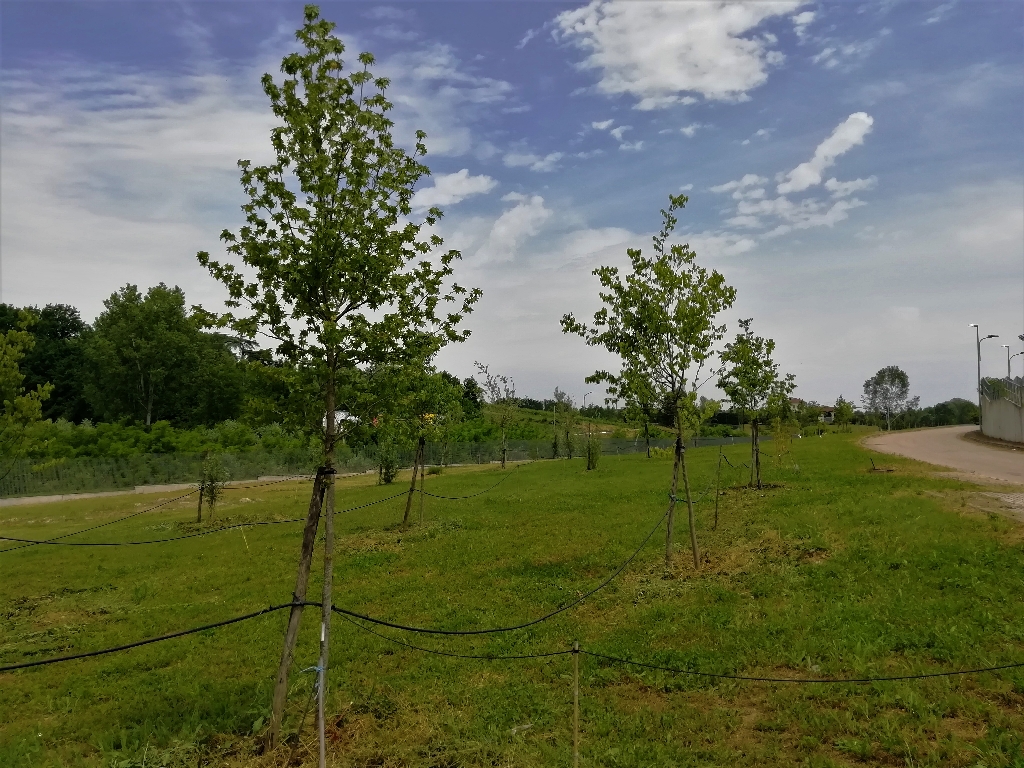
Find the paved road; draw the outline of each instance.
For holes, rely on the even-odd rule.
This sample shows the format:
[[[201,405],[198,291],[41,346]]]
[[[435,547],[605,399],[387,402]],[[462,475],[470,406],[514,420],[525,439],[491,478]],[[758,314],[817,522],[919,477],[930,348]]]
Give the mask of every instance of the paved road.
[[[979,482],[996,481],[1024,485],[1024,452],[989,446],[961,437],[966,433],[978,429],[973,424],[876,435],[863,439],[863,446],[884,453],[895,454],[955,470],[966,479],[976,478]]]

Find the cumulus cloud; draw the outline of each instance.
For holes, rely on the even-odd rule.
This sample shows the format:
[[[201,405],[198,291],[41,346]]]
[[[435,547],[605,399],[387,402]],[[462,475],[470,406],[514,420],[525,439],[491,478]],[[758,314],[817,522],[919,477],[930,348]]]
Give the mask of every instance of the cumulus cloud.
[[[826,189],[830,191],[833,198],[842,198],[863,190],[869,190],[875,187],[877,183],[877,177],[873,176],[865,179],[859,179],[843,182],[839,181],[834,177],[827,180],[824,185]]]
[[[433,186],[427,187],[417,190],[412,199],[411,203],[414,210],[422,211],[435,206],[447,206],[457,204],[468,197],[489,192],[497,186],[497,181],[486,175],[471,176],[466,168],[455,173],[435,176]]]
[[[608,130],[615,121],[612,119],[602,121],[595,121],[591,123],[591,128],[598,130]]]
[[[526,152],[509,152],[503,156],[503,162],[506,167],[526,167],[535,172],[549,172],[555,170],[558,162],[565,155],[560,152],[550,153],[544,156]]]
[[[835,128],[831,135],[818,145],[811,160],[799,165],[784,176],[785,180],[776,187],[779,194],[802,191],[810,187],[821,183],[823,171],[834,164],[835,160],[850,149],[863,143],[865,136],[872,130],[873,118],[863,111],[852,114]]]
[[[711,192],[720,193],[742,189],[753,186],[760,185],[767,183],[768,179],[754,174],[746,174],[741,179],[728,182],[710,188]]]
[[[629,130],[632,130],[632,126],[627,125],[623,125],[610,130],[609,133],[618,141],[622,141],[624,133]]]
[[[816,14],[812,11],[805,11],[791,17],[794,27],[794,31],[801,42],[806,36],[806,28],[814,21]]]
[[[515,206],[505,211],[495,220],[485,241],[477,253],[478,259],[489,261],[506,261],[514,257],[522,243],[539,232],[541,225],[551,217],[553,211],[544,205],[544,197],[537,195],[530,196],[513,192],[504,196],[502,200],[506,202],[515,202]]]
[[[692,123],[679,129],[681,133],[688,138],[692,138],[700,128],[704,127],[701,123]]]
[[[769,67],[783,62],[782,53],[770,49],[771,36],[750,36],[764,21],[791,13],[804,4],[802,0],[779,0],[769,3],[735,3],[718,0],[702,2],[633,2],[629,0],[593,0],[586,6],[559,14],[554,21],[555,35],[586,53],[579,67],[600,72],[597,88],[608,95],[628,95],[637,100],[637,109],[647,110],[696,101],[691,92],[712,100],[733,101],[747,99],[747,92],[767,82]]]
[[[623,151],[638,151],[642,150],[644,142],[641,140],[637,141],[631,142],[624,142],[619,145],[619,149]]]

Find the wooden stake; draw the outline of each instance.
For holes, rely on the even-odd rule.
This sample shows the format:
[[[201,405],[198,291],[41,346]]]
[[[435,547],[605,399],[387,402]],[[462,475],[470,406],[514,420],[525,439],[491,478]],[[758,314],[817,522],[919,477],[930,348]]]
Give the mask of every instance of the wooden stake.
[[[422,527],[424,514],[424,501],[425,463],[425,438],[421,437],[421,458],[420,481],[419,517],[419,523]]]
[[[573,764],[574,768],[578,768],[579,764],[579,645],[578,641],[574,641],[573,648],[574,680],[574,694],[573,739]]]
[[[670,494],[670,501],[667,520],[666,543],[665,564],[668,569],[671,565],[672,548],[674,525],[674,515],[676,503],[676,494],[678,486],[678,477],[681,457],[683,449],[681,435],[677,435],[675,447],[672,484]]]
[[[418,443],[414,458],[414,464],[412,470],[412,476],[409,490],[407,498],[407,502],[403,518],[403,527],[408,527],[412,504],[413,496],[416,488],[417,472],[420,468],[422,447]]]
[[[290,611],[289,620],[273,698],[270,734],[270,747],[274,748],[279,740],[285,701],[287,697],[288,675],[292,660],[297,639],[306,592],[324,493],[323,477],[322,470],[318,470],[314,483],[301,545],[299,565],[295,590],[293,594],[293,606]]]
[[[324,574],[323,581],[321,640],[321,652],[319,665],[320,684],[318,692],[318,701],[320,768],[326,768],[325,710],[326,690],[328,672],[330,629],[332,610],[334,527],[333,517],[334,513],[334,475],[332,469],[326,477],[326,499],[324,520],[325,524]]]
[[[685,462],[685,447],[680,452],[680,460],[684,485],[684,490],[686,495],[688,508],[688,520],[693,559],[695,569],[699,569],[699,551],[696,534],[695,525],[694,512],[691,492],[688,480],[688,475]]]
[[[720,450],[716,474],[716,481],[715,514],[713,530],[717,530],[718,521],[719,519],[719,500],[720,478],[720,473],[723,456],[722,447],[720,444]]]

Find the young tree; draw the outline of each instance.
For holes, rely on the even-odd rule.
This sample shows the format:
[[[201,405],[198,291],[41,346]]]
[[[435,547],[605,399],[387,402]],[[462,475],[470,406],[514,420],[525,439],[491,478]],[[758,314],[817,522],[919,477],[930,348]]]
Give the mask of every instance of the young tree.
[[[918,407],[919,397],[909,397],[909,376],[897,366],[887,366],[865,381],[862,401],[866,410],[884,415],[887,431],[891,429],[892,419],[907,410]]]
[[[6,477],[13,467],[15,460],[23,456],[32,447],[31,427],[42,419],[42,406],[49,396],[52,389],[50,383],[38,384],[34,390],[27,391],[23,385],[25,377],[18,365],[32,348],[34,340],[29,330],[36,318],[27,311],[20,311],[17,326],[0,334],[0,402],[2,406],[0,413],[0,479]]]
[[[343,42],[333,34],[334,24],[321,18],[317,6],[306,5],[303,25],[296,34],[302,50],[282,58],[283,82],[279,85],[269,73],[261,81],[279,125],[270,132],[275,161],[264,167],[240,160],[242,188],[249,200],[242,206],[246,222],[237,234],[226,230],[220,235],[233,262],[218,262],[202,251],[197,258],[229,291],[228,307],[246,312],[221,318],[243,337],[261,333],[276,342],[278,353],[317,384],[318,414],[314,426],[323,433],[324,461],[311,500],[303,541],[294,602],[304,601],[313,546],[320,517],[319,492],[323,485],[326,499],[321,659],[321,682],[326,680],[333,567],[333,465],[340,437],[334,415],[340,406],[339,385],[350,370],[388,361],[429,360],[445,343],[463,341],[469,332],[458,328],[481,294],[449,282],[458,251],[439,252],[443,240],[429,231],[443,213],[432,207],[420,223],[410,220],[413,188],[430,170],[419,160],[426,152],[421,130],[410,154],[392,139],[391,103],[384,97],[390,81],[370,73],[374,58],[369,52],[358,55],[359,67],[346,72]],[[301,607],[296,604],[291,614],[274,695],[270,742],[277,743]]]
[[[607,391],[611,400],[620,400],[624,402],[625,406],[623,414],[627,422],[637,425],[645,440],[647,458],[651,458],[651,424],[655,420],[658,410],[656,403],[656,398],[650,390],[647,381],[643,379],[635,380],[628,384],[624,381],[606,382],[601,373],[586,378],[586,383],[607,383]]]
[[[519,409],[519,402],[516,396],[514,381],[509,377],[490,373],[488,367],[476,361],[475,365],[482,379],[481,386],[486,399],[490,407],[490,416],[498,426],[501,434],[501,467],[505,470],[508,450],[507,432],[517,418]]]
[[[854,412],[853,404],[840,396],[836,402],[834,410],[834,420],[840,427],[841,431],[849,431]]]
[[[598,370],[592,378],[606,382],[621,393],[631,392],[670,403],[676,436],[666,540],[666,566],[671,564],[673,526],[679,473],[683,475],[694,567],[700,567],[691,493],[685,462],[684,430],[692,426],[697,415],[697,390],[706,380],[699,378],[725,332],[725,326],[716,324],[717,315],[734,304],[736,292],[718,271],[709,271],[697,265],[695,252],[686,244],[668,243],[677,222],[675,212],[687,203],[686,195],[669,196],[669,207],[662,210],[663,226],[653,240],[654,258],[645,258],[639,249],[627,249],[633,271],[623,282],[616,267],[601,267],[595,271],[604,289],[599,295],[605,306],[595,313],[592,326],[583,325],[569,313],[562,318],[562,331],[582,336],[588,345],[601,346],[618,355],[622,365],[618,374]]]
[[[780,377],[778,364],[771,359],[776,345],[774,340],[755,336],[751,330],[752,318],[739,321],[741,330],[732,343],[727,344],[721,356],[722,361],[726,366],[719,377],[718,386],[729,398],[735,407],[750,417],[752,437],[751,453],[752,471],[758,489],[762,487],[760,460],[759,427],[770,406],[786,399],[795,387],[793,374]]]
[[[576,446],[576,428],[578,413],[572,397],[565,392],[556,387],[553,394],[553,411],[555,422],[560,433],[562,446],[566,452],[567,458],[571,460]],[[556,441],[558,436],[556,432]]]

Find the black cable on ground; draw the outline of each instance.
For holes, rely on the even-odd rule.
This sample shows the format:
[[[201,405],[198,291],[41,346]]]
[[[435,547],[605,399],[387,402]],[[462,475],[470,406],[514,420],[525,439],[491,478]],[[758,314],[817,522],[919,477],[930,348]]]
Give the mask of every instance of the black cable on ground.
[[[427,648],[411,644],[395,638],[390,637],[358,622],[344,614],[340,614],[342,618],[362,630],[390,642],[415,650],[437,655],[456,658],[487,660],[518,660],[544,658],[572,654],[572,650],[557,651],[534,654],[512,655],[487,655],[461,654]]]
[[[492,490],[503,482],[522,466],[534,463],[532,460],[523,464],[518,465],[506,474],[491,486],[478,492],[463,496],[448,496],[435,494],[418,488],[418,491],[422,494],[434,498],[448,500],[462,500],[476,497]]]
[[[26,546],[37,544],[45,544],[67,546],[92,547],[101,546],[107,547],[116,546],[144,545],[184,540],[213,534],[235,529],[267,525],[274,525],[304,522],[306,518],[294,518],[284,520],[247,522],[179,536],[161,539],[123,542],[71,542],[52,540],[33,540],[10,537],[0,536],[0,540],[20,542],[27,542]],[[408,492],[405,491],[371,502],[340,510],[335,510],[334,514],[340,514],[354,511],[405,496]],[[0,554],[18,549],[22,547],[13,547],[0,550]]]
[[[91,531],[130,519],[193,495],[199,491],[198,487],[185,494],[165,501],[123,517],[90,527],[45,540],[32,540],[7,537],[0,537],[0,540],[25,542],[20,546],[10,547],[0,550],[0,554],[42,544],[63,543],[59,540]],[[303,475],[295,475],[265,483],[248,486],[226,486],[230,490],[238,490],[262,487],[288,481],[308,477]]]
[[[780,678],[712,673],[681,669],[640,662],[581,649],[580,652],[593,657],[616,663],[635,666],[677,674],[723,679],[758,682],[781,683],[828,684],[861,684],[969,675],[1024,667],[1024,662],[982,668],[907,675],[864,678]]]
[[[163,635],[109,648],[52,658],[9,665],[0,666],[0,673],[80,659],[88,658],[131,649],[137,647],[180,637],[241,622],[287,608],[292,608],[292,602],[278,605],[273,605],[259,611],[189,629]]]
[[[625,569],[639,554],[668,515],[667,511],[658,521],[634,552],[617,568],[599,584],[573,601],[536,619],[516,625],[475,630],[444,630],[409,626],[395,623],[361,614],[332,605],[332,612],[399,630],[425,634],[461,636],[489,634],[513,631],[526,628],[541,623],[575,607],[605,587]]]

